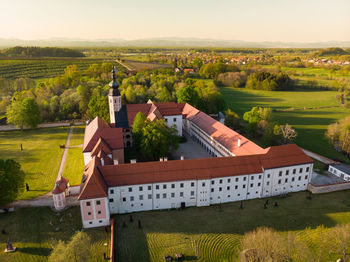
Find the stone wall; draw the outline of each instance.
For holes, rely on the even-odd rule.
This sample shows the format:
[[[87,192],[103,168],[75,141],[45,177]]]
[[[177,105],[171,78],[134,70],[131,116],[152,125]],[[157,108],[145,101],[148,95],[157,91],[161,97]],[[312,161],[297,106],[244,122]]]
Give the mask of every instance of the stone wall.
[[[332,192],[337,191],[347,190],[350,189],[350,182],[340,182],[342,183],[331,184],[319,186],[314,185],[311,183],[309,183],[308,188],[308,190],[312,192],[314,194],[319,194]]]

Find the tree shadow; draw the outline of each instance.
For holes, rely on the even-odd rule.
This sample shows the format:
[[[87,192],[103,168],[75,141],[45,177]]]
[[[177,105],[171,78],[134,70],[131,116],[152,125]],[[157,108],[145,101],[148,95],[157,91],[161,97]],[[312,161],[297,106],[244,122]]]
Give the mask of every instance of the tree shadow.
[[[27,247],[23,248],[17,248],[17,250],[15,251],[19,252],[34,255],[45,256],[49,256],[52,250],[51,248],[47,248],[41,247],[40,248],[34,247]]]

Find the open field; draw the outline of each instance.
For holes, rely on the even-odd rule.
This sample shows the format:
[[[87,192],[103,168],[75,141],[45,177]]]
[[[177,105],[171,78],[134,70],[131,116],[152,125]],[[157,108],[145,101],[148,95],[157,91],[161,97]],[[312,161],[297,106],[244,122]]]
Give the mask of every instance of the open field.
[[[68,151],[67,158],[65,164],[63,175],[63,177],[68,178],[69,180],[69,184],[72,185],[77,185],[81,183],[83,168],[84,170],[84,163],[81,144],[82,145],[83,143],[85,127],[86,126],[75,126],[73,129],[73,133],[71,137],[70,143],[70,147],[74,147],[75,148],[69,148]]]
[[[275,110],[287,110],[281,111],[273,112],[273,119],[280,124],[289,124],[296,128],[298,136],[295,142],[300,146],[330,158],[336,158],[348,163],[350,162],[345,156],[335,150],[328,142],[324,135],[328,125],[349,115],[350,109],[339,106],[335,98],[336,91],[307,91],[303,90],[289,91],[268,91],[252,90],[233,88],[221,88],[221,91],[225,98],[228,107],[237,113],[242,117],[245,111],[249,111],[252,107],[257,106],[269,107]]]
[[[132,69],[139,72],[145,70],[151,70],[158,69],[171,68],[171,65],[165,64],[156,63],[144,62],[129,60],[124,60],[123,63]]]
[[[63,212],[58,216],[48,208],[24,208],[12,213],[4,214],[0,214],[0,228],[5,230],[10,234],[7,236],[0,234],[0,261],[5,262],[10,262],[47,261],[52,250],[59,240],[68,241],[74,234],[76,230],[81,230],[81,220],[79,207],[71,208]],[[91,252],[91,259],[88,261],[103,261],[103,253],[109,254],[110,232],[106,233],[103,227],[94,229],[84,230],[92,239],[92,244],[90,248]],[[16,252],[9,254],[3,253],[9,236],[13,246],[18,248]],[[56,227],[60,228],[60,232],[55,232]],[[62,217],[64,222],[59,222]],[[52,220],[53,226],[49,225]],[[104,246],[104,242],[109,245]]]
[[[251,231],[260,226],[265,226],[273,228],[283,234],[290,232],[295,232],[307,241],[310,231],[305,231],[306,227],[313,229],[320,225],[328,227],[333,227],[338,224],[345,224],[350,223],[350,191],[344,191],[322,195],[314,195],[311,201],[307,199],[308,192],[293,193],[290,197],[275,197],[270,203],[278,201],[279,207],[274,207],[271,203],[267,209],[262,208],[266,199],[260,199],[244,201],[244,210],[239,209],[240,202],[223,204],[220,211],[219,205],[197,208],[188,208],[184,210],[156,211],[137,213],[133,214],[134,223],[129,223],[129,215],[116,215],[117,227],[117,250],[119,261],[162,261],[163,257],[168,254],[173,256],[177,253],[182,253],[193,261],[236,261],[239,254],[240,242],[243,234]],[[137,229],[137,222],[140,218],[142,225],[142,230]],[[122,227],[122,221],[126,221],[127,227]]]
[[[29,199],[46,193],[53,189],[63,152],[58,146],[66,143],[69,127],[59,127],[57,128],[44,128],[32,130],[0,132],[0,158],[4,159],[13,158],[21,164],[22,168],[26,174],[25,182],[29,183],[30,191],[28,192],[24,192],[19,195],[19,199]],[[23,146],[23,152],[20,148],[21,143]]]
[[[14,79],[18,78],[25,77],[36,79],[41,78],[49,78],[58,76],[63,74],[66,67],[70,65],[77,65],[79,70],[84,70],[88,68],[92,64],[100,64],[104,62],[101,58],[96,60],[92,59],[72,58],[66,59],[52,58],[50,59],[20,59],[6,60],[0,59],[0,77],[8,79]],[[124,67],[118,65],[118,70],[124,70]]]

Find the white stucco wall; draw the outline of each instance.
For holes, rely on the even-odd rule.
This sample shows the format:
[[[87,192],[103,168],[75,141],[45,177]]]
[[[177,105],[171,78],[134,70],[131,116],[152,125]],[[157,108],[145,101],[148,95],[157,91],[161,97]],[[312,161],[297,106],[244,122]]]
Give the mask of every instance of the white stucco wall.
[[[178,132],[178,135],[181,136],[182,136],[182,120],[182,115],[175,115],[171,116],[164,116],[164,119],[166,119],[167,124],[170,128],[171,127],[175,126]]]

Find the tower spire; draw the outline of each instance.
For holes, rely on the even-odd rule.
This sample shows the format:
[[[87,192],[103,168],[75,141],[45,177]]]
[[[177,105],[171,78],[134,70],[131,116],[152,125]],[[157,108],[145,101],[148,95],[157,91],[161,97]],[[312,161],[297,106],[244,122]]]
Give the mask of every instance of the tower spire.
[[[114,89],[116,89],[120,86],[119,85],[116,79],[117,68],[115,65],[112,70],[112,80],[109,84],[110,87]]]

